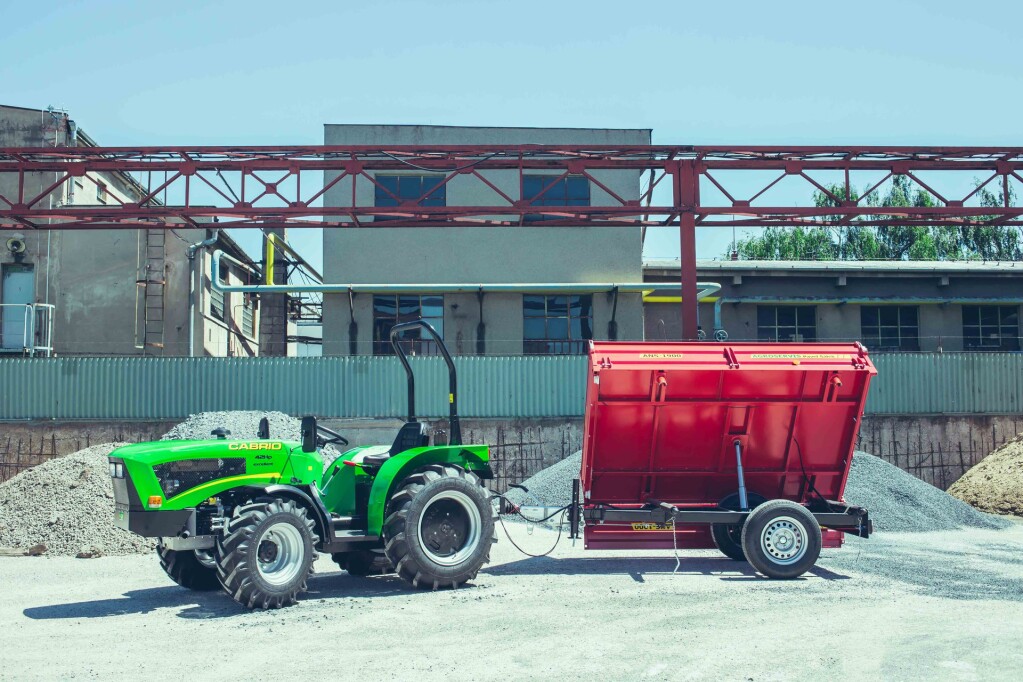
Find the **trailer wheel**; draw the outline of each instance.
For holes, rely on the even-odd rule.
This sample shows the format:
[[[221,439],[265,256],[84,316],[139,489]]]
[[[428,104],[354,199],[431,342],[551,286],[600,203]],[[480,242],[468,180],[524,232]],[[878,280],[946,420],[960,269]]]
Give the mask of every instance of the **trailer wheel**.
[[[814,565],[821,551],[822,541],[821,529],[812,513],[803,506],[788,500],[771,500],[756,508],[748,517],[742,529],[742,545],[746,558],[755,569],[769,578],[790,579],[798,577]]]
[[[298,594],[306,589],[306,582],[314,561],[317,538],[314,524],[303,507],[290,500],[273,498],[263,498],[237,508],[227,526],[226,532],[217,542],[215,556],[219,581],[223,588],[236,602],[250,609],[278,608],[295,603]]]
[[[363,577],[371,575],[378,575],[390,572],[393,570],[389,562],[381,552],[370,550],[356,550],[354,551],[333,554],[332,557],[339,567],[353,576]]]
[[[161,566],[167,575],[177,584],[188,589],[199,591],[215,590],[220,586],[217,577],[215,567],[208,562],[209,554],[204,550],[171,550],[158,543],[156,547]]]
[[[711,529],[712,538],[717,549],[730,558],[737,561],[747,561],[742,548],[742,524],[712,524]],[[722,499],[718,505],[721,509],[739,510],[740,506],[738,493],[733,493]],[[754,492],[747,492],[747,503],[750,509],[755,508],[765,502],[766,498]]]
[[[489,492],[475,474],[453,465],[432,465],[407,478],[389,502],[383,532],[386,556],[401,579],[420,589],[437,589],[441,587],[457,587],[474,578],[483,564],[489,561],[489,554],[494,538],[494,522]]]

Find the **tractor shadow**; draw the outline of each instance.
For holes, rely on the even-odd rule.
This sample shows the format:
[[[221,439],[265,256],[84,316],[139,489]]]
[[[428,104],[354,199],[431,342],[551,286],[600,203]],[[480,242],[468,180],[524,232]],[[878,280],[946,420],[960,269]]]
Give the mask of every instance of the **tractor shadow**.
[[[769,581],[757,573],[748,563],[735,561],[724,557],[683,557],[679,568],[675,572],[675,559],[671,557],[606,557],[560,558],[543,557],[529,558],[484,568],[481,572],[493,576],[558,575],[629,575],[635,582],[644,583],[646,575],[704,576],[730,582],[749,581]],[[814,577],[830,581],[847,580],[849,576],[829,570],[818,565],[811,568],[801,580]]]
[[[86,619],[148,614],[161,609],[178,609],[177,617],[187,619],[211,619],[235,617],[252,613],[236,603],[219,590],[206,592],[192,591],[173,585],[127,591],[121,597],[32,607],[23,610],[23,615],[34,620]],[[350,576],[340,570],[335,572],[314,574],[308,581],[308,591],[299,597],[299,601],[346,599],[368,599],[409,594],[409,587],[395,575],[385,575],[362,578]]]

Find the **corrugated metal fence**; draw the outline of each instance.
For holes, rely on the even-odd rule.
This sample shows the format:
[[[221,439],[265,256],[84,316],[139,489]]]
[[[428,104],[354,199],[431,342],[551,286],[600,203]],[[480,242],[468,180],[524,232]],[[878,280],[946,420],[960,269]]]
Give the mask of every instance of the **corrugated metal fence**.
[[[405,410],[405,376],[394,358],[363,357],[231,359],[207,358],[110,358],[0,359],[0,419],[143,419],[180,418],[197,411],[236,409],[277,410],[289,413],[351,418],[402,416]],[[987,353],[901,354],[874,354],[879,374],[872,387],[867,410],[870,414],[1019,413],[1023,408],[1023,354]],[[565,357],[458,357],[460,413],[468,417],[557,417],[581,415],[584,407],[586,357]],[[447,374],[441,358],[412,358],[417,374],[417,410],[424,416],[446,416]]]

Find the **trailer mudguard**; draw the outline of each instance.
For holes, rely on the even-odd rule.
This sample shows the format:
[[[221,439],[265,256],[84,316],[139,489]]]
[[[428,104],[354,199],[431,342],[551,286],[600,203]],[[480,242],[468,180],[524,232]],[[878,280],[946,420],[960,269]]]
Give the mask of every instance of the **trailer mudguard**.
[[[436,446],[411,449],[389,458],[382,464],[374,479],[370,493],[367,511],[367,534],[379,536],[381,534],[387,503],[393,493],[403,480],[416,471],[433,464],[453,464],[475,473],[485,479],[493,476],[489,463],[489,448],[485,445],[460,445],[458,446]]]

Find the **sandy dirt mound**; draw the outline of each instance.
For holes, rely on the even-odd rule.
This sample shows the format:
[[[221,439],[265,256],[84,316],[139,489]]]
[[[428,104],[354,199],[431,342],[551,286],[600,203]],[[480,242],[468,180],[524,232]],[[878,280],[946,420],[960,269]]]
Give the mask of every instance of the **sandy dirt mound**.
[[[948,489],[949,493],[977,508],[992,513],[1023,516],[1023,434],[997,449],[968,471]]]

